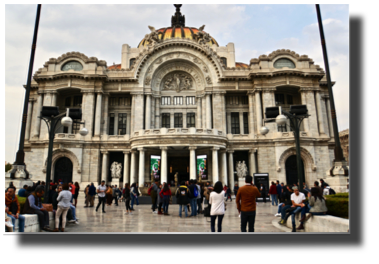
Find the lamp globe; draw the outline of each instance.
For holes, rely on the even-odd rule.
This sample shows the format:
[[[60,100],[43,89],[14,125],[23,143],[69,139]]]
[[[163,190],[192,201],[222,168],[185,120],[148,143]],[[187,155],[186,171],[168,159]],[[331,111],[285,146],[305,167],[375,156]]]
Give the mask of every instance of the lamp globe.
[[[282,115],[278,115],[276,118],[276,122],[278,125],[282,125],[286,124],[287,119],[286,116]]]
[[[67,116],[65,117],[63,117],[61,121],[61,124],[66,127],[70,127],[71,126],[73,122],[71,118]]]
[[[88,134],[88,130],[86,128],[82,128],[79,132],[80,135],[85,136]]]
[[[266,135],[269,131],[270,130],[266,127],[261,127],[260,132],[262,135]]]

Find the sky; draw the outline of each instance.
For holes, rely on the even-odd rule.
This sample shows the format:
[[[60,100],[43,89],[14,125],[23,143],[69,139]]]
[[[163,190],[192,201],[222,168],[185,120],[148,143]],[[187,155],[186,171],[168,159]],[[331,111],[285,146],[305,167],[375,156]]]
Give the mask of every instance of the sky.
[[[41,13],[33,72],[37,71],[50,58],[56,58],[68,52],[78,51],[89,57],[96,57],[100,60],[105,60],[109,66],[115,63],[121,63],[121,46],[126,43],[135,48],[149,31],[148,26],[154,26],[156,29],[171,26],[171,17],[175,12],[173,5],[43,5]],[[183,5],[181,11],[186,17],[186,26],[198,28],[205,24],[205,31],[215,38],[220,46],[225,46],[230,42],[235,43],[236,61],[249,64],[250,59],[257,58],[263,54],[268,54],[278,49],[289,49],[301,55],[306,54],[324,69],[315,5]],[[27,82],[27,77],[36,12],[36,5],[5,5],[5,102],[4,106],[5,120],[5,160],[13,164],[18,147],[25,90],[23,86]],[[336,82],[333,88],[338,121],[339,131],[349,128],[349,5],[321,5],[321,9],[332,80]]]

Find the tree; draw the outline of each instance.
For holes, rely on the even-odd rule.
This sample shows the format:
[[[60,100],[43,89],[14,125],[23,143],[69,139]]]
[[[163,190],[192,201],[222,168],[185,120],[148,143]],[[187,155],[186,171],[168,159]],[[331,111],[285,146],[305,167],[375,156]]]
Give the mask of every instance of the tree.
[[[8,170],[12,169],[12,165],[10,163],[6,163],[5,166],[5,172],[10,171]]]

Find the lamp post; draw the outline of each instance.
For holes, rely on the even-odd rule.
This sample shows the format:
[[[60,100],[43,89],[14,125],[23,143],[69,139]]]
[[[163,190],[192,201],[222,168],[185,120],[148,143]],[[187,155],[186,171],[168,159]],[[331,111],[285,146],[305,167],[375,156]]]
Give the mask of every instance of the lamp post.
[[[266,107],[266,118],[263,122],[275,122],[279,125],[284,125],[287,121],[287,117],[290,121],[290,126],[293,130],[295,139],[296,147],[297,173],[298,173],[299,189],[301,192],[303,189],[303,176],[304,178],[303,171],[301,165],[300,137],[300,126],[304,118],[308,118],[310,115],[307,114],[308,111],[306,105],[292,105],[289,112],[281,110],[281,107]],[[261,127],[261,134],[265,135],[270,131],[267,127]]]
[[[57,126],[60,120],[62,125],[68,127],[72,125],[73,119],[81,119],[82,114],[80,109],[67,109],[67,112],[59,113],[59,107],[43,107],[41,112],[41,116],[38,117],[43,120],[46,124],[48,128],[49,139],[48,152],[46,174],[46,180],[44,200],[46,204],[48,200],[48,194],[50,183],[51,173],[52,159],[53,143],[55,136]],[[88,134],[88,130],[83,127],[79,132],[82,136],[86,136]],[[82,122],[74,121],[76,123],[85,124]]]

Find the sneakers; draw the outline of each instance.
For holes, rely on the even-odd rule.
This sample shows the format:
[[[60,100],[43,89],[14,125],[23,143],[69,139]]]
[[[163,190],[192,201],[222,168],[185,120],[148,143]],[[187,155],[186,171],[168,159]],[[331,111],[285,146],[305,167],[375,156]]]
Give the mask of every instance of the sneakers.
[[[279,213],[275,214],[275,217],[280,217],[281,215],[282,214]]]
[[[67,222],[71,223],[75,223],[77,221],[73,219],[72,219]]]
[[[74,223],[78,225],[79,224],[78,219],[74,222]]]
[[[153,211],[153,214],[157,214],[157,211]]]

